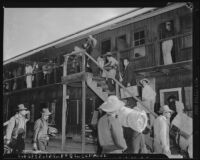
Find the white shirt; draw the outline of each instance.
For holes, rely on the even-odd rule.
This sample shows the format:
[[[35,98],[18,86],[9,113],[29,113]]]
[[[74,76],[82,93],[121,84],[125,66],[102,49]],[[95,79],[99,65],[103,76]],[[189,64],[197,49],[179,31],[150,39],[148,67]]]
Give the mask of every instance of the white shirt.
[[[145,85],[142,92],[142,98],[145,100],[155,100],[156,93],[149,85]]]
[[[110,57],[109,61],[111,66],[118,65],[118,62],[114,57]]]
[[[166,118],[165,116],[161,115],[155,119],[154,122],[154,141],[155,141],[161,145],[163,150],[170,152],[169,134],[169,122]]]
[[[29,65],[25,67],[25,73],[27,74],[31,74],[33,71],[33,69],[31,65]]]

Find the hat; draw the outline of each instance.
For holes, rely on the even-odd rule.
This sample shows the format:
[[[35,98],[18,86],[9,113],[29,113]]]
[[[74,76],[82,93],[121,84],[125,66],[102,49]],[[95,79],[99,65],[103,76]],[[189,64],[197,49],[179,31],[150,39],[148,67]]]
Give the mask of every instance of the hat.
[[[107,100],[98,108],[101,109],[104,111],[108,113],[117,111],[118,110],[124,106],[126,104],[120,100],[119,100],[117,96],[111,95],[113,96],[109,96]]]
[[[51,111],[50,113],[48,108],[43,108],[41,113],[45,115],[48,115],[52,114]]]
[[[170,109],[168,105],[164,105],[163,107],[162,105],[159,111],[159,113],[168,112],[169,112],[173,113],[174,111]]]
[[[107,56],[112,56],[112,53],[110,52],[108,52],[104,55]]]
[[[141,80],[140,79],[139,84],[143,86],[143,82],[146,81],[147,85],[148,84],[151,82],[147,79],[145,78]]]
[[[28,109],[23,105],[25,104],[19,104],[17,110],[17,111],[26,110]]]

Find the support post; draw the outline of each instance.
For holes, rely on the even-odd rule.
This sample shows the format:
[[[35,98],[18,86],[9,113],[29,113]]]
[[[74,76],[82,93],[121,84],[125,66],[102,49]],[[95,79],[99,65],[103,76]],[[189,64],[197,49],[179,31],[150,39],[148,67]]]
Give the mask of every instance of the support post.
[[[81,137],[82,141],[82,147],[81,145],[82,153],[86,152],[85,151],[85,112],[86,96],[86,89],[85,78],[83,78],[82,83],[82,139]],[[82,54],[82,71],[85,72],[85,67],[86,69],[85,64],[86,66],[85,62],[86,64],[85,59],[85,54]]]
[[[62,143],[61,150],[64,151],[64,149],[66,138],[66,115],[67,105],[66,98],[67,94],[66,96],[67,92],[67,85],[65,82],[63,85],[63,98],[62,113]],[[67,67],[68,55],[67,57],[66,55],[65,60],[63,67],[63,76],[67,76]]]

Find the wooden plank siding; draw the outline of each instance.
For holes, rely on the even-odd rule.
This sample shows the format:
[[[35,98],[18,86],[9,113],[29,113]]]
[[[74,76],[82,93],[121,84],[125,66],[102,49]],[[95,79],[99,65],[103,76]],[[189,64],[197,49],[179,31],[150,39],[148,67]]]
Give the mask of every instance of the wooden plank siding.
[[[169,76],[162,74],[164,75],[156,77],[155,87],[157,95],[156,97],[156,101],[159,102],[160,102],[160,90],[162,89],[179,88],[179,87],[182,88],[182,93],[183,103],[185,103],[185,101],[183,93],[184,93],[183,91],[183,87],[187,87],[192,86],[192,73],[184,72],[178,72],[180,73],[176,73],[168,75]]]
[[[128,48],[134,47],[132,43],[133,39],[134,31],[143,28],[145,29],[145,43],[147,44],[145,48],[146,54],[144,57],[134,58],[131,59],[131,66],[133,70],[145,68],[159,65],[163,64],[162,55],[159,39],[159,31],[158,26],[162,23],[168,20],[174,20],[175,34],[182,34],[181,29],[180,21],[180,17],[190,13],[189,9],[185,7],[181,7],[181,8],[170,11],[150,18],[133,23],[111,30],[109,30],[93,35],[97,40],[97,45],[92,54],[95,60],[101,53],[101,41],[109,39],[111,40],[111,51],[117,51],[116,44],[116,38],[122,35],[126,35],[127,40]],[[36,109],[40,101],[48,102],[54,99],[58,99],[58,105],[62,108],[62,86],[58,87],[54,86],[52,90],[52,88],[30,91],[24,91],[23,94],[16,94],[10,95],[10,107],[12,108],[12,112],[14,112],[13,107],[20,103],[31,103],[36,104]],[[192,86],[192,77],[191,73],[185,73],[180,71],[180,73],[171,74],[167,76],[163,74],[162,76],[156,76],[156,84],[155,84],[157,96],[155,101],[160,102],[159,90],[162,89],[182,87]],[[67,45],[65,45],[59,48],[52,47],[48,49],[43,50],[31,56],[23,58],[29,60],[40,60],[48,56],[53,56],[52,58],[60,56],[59,61],[61,64],[63,61],[63,55],[69,53],[73,51],[75,46],[81,47],[85,40],[85,38]],[[177,62],[188,60],[192,59],[192,48],[181,49],[181,39],[179,38],[175,40],[175,55]],[[80,99],[81,95],[81,87],[69,87],[70,99]],[[126,51],[120,51],[120,57],[123,58],[127,56],[131,57],[133,53],[133,49]],[[86,97],[98,97],[88,88],[87,88]],[[57,120],[61,125],[61,118],[62,114],[60,109],[57,116]],[[92,70],[94,74],[98,69],[96,65],[92,64]]]

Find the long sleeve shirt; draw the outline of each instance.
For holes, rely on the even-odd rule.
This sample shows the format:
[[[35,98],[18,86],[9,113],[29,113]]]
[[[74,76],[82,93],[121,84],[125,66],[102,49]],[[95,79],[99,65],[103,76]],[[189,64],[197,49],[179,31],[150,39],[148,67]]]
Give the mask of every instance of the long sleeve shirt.
[[[38,141],[36,140],[43,139],[45,140],[47,138],[48,134],[48,125],[47,121],[41,118],[39,119],[35,122],[34,128],[34,132],[33,141],[36,142]]]
[[[122,79],[123,77],[123,83],[122,81],[123,85],[127,86],[128,83],[130,83],[130,85],[136,85],[136,77],[134,72],[132,68],[131,69],[131,64],[129,63],[125,68],[123,72]]]
[[[119,122],[118,118],[110,116],[106,114],[102,117],[100,119],[98,123],[98,136],[100,144],[103,148],[104,151],[109,153],[115,150],[125,150],[127,147],[123,134],[123,129]]]
[[[28,74],[32,74],[33,73],[33,69],[31,65],[27,66],[25,69],[25,73]]]
[[[19,114],[14,115],[16,116],[11,117],[11,119],[9,121],[6,131],[6,139],[10,140],[12,138],[17,138],[18,134],[18,130],[20,129],[24,129],[25,132],[26,130],[26,124],[28,120],[29,122],[30,117],[26,118],[23,116]]]
[[[156,92],[149,86],[151,85],[145,85],[142,91],[142,99],[145,100],[149,100],[147,101],[154,100],[155,100],[156,94]]]
[[[171,153],[170,150],[169,135],[169,121],[162,115],[158,117],[154,122],[154,141],[159,144],[162,148],[162,152],[165,153]]]

